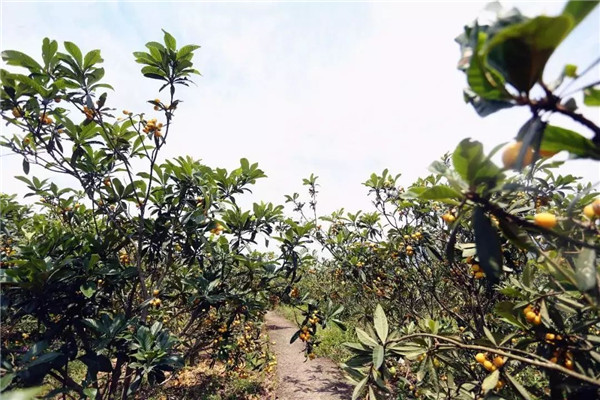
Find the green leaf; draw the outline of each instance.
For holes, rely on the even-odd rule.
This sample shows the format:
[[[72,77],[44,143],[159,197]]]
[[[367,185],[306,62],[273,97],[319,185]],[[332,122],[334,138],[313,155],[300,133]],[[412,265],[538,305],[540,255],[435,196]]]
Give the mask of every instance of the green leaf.
[[[10,384],[15,376],[15,373],[6,373],[4,376],[0,377],[0,392],[4,391]]]
[[[565,6],[563,10],[562,14],[572,16],[573,22],[571,29],[575,28],[593,9],[597,6],[600,1],[594,0],[588,0],[584,1],[578,0],[570,0]]]
[[[194,45],[186,45],[182,47],[181,48],[177,54],[177,59],[180,60],[185,58],[198,48],[200,48],[200,46]]]
[[[83,394],[86,396],[91,399],[95,399],[98,391],[98,389],[94,388],[87,388],[83,390]]]
[[[474,209],[473,218],[473,223],[475,234],[475,240],[478,258],[483,269],[490,284],[495,284],[499,282],[503,262],[500,242],[498,236],[497,232],[492,226],[482,207],[478,207]]]
[[[8,65],[21,66],[26,68],[33,72],[41,72],[42,68],[35,60],[24,53],[18,51],[10,50],[6,50],[2,52],[2,58]]]
[[[583,90],[584,98],[584,104],[588,106],[600,106],[600,89],[597,89],[593,87],[588,87]]]
[[[80,289],[83,295],[87,298],[89,298],[93,296],[96,291],[96,283],[94,282],[86,282],[80,286]]]
[[[102,62],[103,60],[102,61],[100,50],[95,49],[91,51],[86,54],[84,60],[83,64],[83,68],[86,69],[94,65],[94,64]]]
[[[504,375],[507,379],[509,383],[513,386],[522,398],[526,400],[531,400],[532,398],[531,394],[511,375],[508,372],[504,371]]]
[[[173,52],[176,48],[176,40],[173,36],[163,29],[164,37],[164,42],[168,49],[173,50]]]
[[[360,398],[363,394],[365,390],[365,387],[368,381],[368,376],[367,376],[358,383],[354,389],[352,396],[352,400],[356,400]]]
[[[495,346],[497,346],[496,340],[493,335],[491,331],[486,327],[484,325],[483,330],[484,328],[484,332],[489,341]]]
[[[45,65],[48,66],[55,55],[58,49],[58,43],[54,40],[50,41],[48,38],[44,38],[42,48],[42,57]]]
[[[575,273],[575,277],[578,289],[583,292],[591,290],[596,286],[596,281],[597,277],[595,265],[596,257],[596,250],[589,248],[583,248],[577,258],[575,265],[576,269]]]
[[[78,46],[71,42],[65,41],[64,46],[68,53],[74,58],[78,65],[79,66],[81,67],[83,63],[83,56],[81,51]]]
[[[31,400],[35,399],[38,394],[40,393],[43,388],[41,387],[32,387],[34,388],[21,389],[2,393],[2,400]]]
[[[382,343],[385,344],[389,330],[387,318],[383,309],[379,303],[376,307],[374,314],[374,326],[378,336]]]
[[[600,160],[600,148],[594,145],[592,141],[577,133],[568,129],[563,128],[551,125],[547,125],[544,131],[540,148],[541,151],[552,152],[559,152],[565,150],[575,156],[583,158],[590,158]]]
[[[487,36],[484,32],[479,32],[477,44],[477,48],[470,60],[470,65],[466,72],[467,76],[467,81],[471,90],[485,100],[503,100],[509,98],[504,88],[504,81],[503,77],[493,70],[486,67],[480,55],[480,51]]]
[[[494,389],[497,384],[499,380],[500,372],[500,370],[495,370],[497,371],[494,371],[486,377],[482,383],[482,387],[481,387],[485,395],[486,394],[491,390]]]
[[[374,367],[375,369],[379,369],[383,363],[384,361],[384,347],[380,345],[378,345],[374,348],[373,353],[373,361]]]
[[[478,166],[483,158],[483,147],[481,143],[477,141],[472,141],[468,138],[461,141],[455,150],[452,156],[453,165],[455,169],[464,180],[471,184]]]
[[[30,170],[30,165],[29,161],[25,158],[24,157],[22,164],[23,170],[26,176],[28,174]]]
[[[462,194],[458,191],[449,186],[443,185],[438,185],[428,188],[421,193],[420,193],[418,197],[425,200],[434,200],[457,199],[462,199]]]
[[[482,50],[482,56],[486,62],[501,73],[511,85],[521,92],[527,93],[541,77],[546,63],[556,48],[567,35],[573,25],[573,17],[562,15],[557,17],[539,16],[522,23],[510,25],[495,34]]]
[[[480,117],[485,117],[494,113],[502,109],[513,107],[515,104],[508,101],[494,100],[487,100],[476,94],[470,89],[465,89],[463,92],[463,97],[464,101],[472,106]]]
[[[371,337],[371,336],[361,329],[357,327],[355,330],[358,338],[360,342],[367,346],[372,347],[376,347],[378,344],[376,340]]]

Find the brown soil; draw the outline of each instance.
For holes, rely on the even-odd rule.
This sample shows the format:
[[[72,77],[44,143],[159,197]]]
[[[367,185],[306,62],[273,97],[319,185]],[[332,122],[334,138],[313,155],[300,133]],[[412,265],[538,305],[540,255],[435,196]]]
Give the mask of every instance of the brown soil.
[[[304,344],[299,340],[290,345],[289,340],[298,329],[294,324],[272,310],[265,315],[266,328],[271,341],[271,348],[276,355],[278,383],[275,391],[277,400],[327,400],[350,399],[352,395],[352,388],[346,382],[339,369],[334,362],[326,358],[316,358],[308,361],[303,354]]]

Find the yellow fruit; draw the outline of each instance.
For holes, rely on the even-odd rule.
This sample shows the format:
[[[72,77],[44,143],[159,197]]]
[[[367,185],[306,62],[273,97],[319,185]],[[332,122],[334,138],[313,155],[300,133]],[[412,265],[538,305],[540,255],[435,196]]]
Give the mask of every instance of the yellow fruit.
[[[552,357],[549,361],[553,363],[557,363],[558,361],[557,357]]]
[[[531,322],[535,320],[535,319],[538,315],[534,312],[532,311],[528,311],[525,316],[527,321]]]
[[[592,204],[588,204],[590,205],[586,205],[583,210],[583,213],[587,218],[591,219],[595,217],[596,215]]]
[[[523,313],[525,315],[527,315],[527,313],[533,311],[534,309],[532,305],[528,305],[524,308]]]
[[[451,213],[447,213],[443,215],[442,218],[446,223],[451,223],[455,221],[455,219],[454,215],[450,214]]]
[[[564,365],[567,369],[572,370],[573,368],[573,364],[572,360],[567,359],[567,361],[566,359]]]
[[[483,364],[486,360],[485,354],[481,353],[477,353],[479,354],[476,354],[475,359],[478,363]]]
[[[552,333],[548,333],[545,335],[545,339],[550,341],[554,340],[556,336],[554,336],[556,335]]]
[[[161,300],[157,298],[153,300],[154,305],[155,307],[159,307],[161,304]]]
[[[158,289],[154,289],[153,291],[153,295],[156,296],[158,296],[160,292]]]
[[[522,142],[514,142],[506,147],[501,158],[505,168],[515,168],[520,151],[522,146]],[[534,154],[532,148],[529,146],[527,150],[526,150],[522,165],[526,166],[532,163]]]
[[[434,357],[433,364],[435,368],[438,368],[440,366],[440,362],[439,359],[435,358]]]
[[[557,222],[557,220],[556,216],[550,213],[544,212],[542,213],[536,214],[534,217],[534,223],[539,226],[549,229],[551,229],[556,226]]]
[[[501,380],[500,379],[497,383],[495,388],[498,390],[502,389],[504,386],[504,382]]]
[[[481,279],[486,276],[485,275],[483,272],[476,272],[474,275],[475,279]]]
[[[501,367],[503,366],[505,362],[503,358],[499,356],[496,356],[493,360],[493,364],[497,367]]]
[[[494,367],[494,365],[489,360],[485,360],[483,363],[483,367],[487,370],[491,372]]]
[[[540,315],[536,315],[533,321],[533,324],[536,325],[540,325],[542,321],[542,319]]]
[[[473,264],[471,268],[474,273],[479,272],[480,270],[480,266],[477,264]]]

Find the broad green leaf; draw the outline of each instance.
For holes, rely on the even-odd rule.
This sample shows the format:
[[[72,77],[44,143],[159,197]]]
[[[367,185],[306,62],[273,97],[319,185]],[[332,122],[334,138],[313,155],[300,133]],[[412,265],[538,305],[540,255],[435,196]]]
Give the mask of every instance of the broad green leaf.
[[[504,100],[508,98],[504,86],[504,79],[495,71],[486,67],[481,57],[480,52],[487,35],[483,32],[479,32],[478,39],[477,48],[474,52],[470,60],[470,65],[466,72],[467,76],[467,81],[471,90],[483,99],[488,100]]]
[[[352,396],[352,400],[356,400],[360,398],[363,394],[365,390],[365,387],[368,381],[368,376],[367,376],[358,383],[354,389]]]
[[[55,55],[58,49],[58,43],[54,40],[50,41],[48,38],[44,38],[42,46],[42,57],[45,65],[48,66]]]
[[[475,239],[478,259],[483,269],[490,284],[496,284],[499,280],[501,272],[503,260],[499,238],[497,232],[492,226],[482,207],[478,207],[474,209],[473,218],[473,223],[475,234]]]
[[[545,129],[540,147],[541,152],[542,151],[553,153],[565,150],[575,156],[583,158],[590,158],[600,160],[600,148],[594,144],[591,140],[571,130],[551,125],[547,125]]]
[[[375,369],[379,369],[383,363],[384,359],[384,347],[380,345],[378,345],[374,348],[373,353],[373,361],[374,367]]]
[[[579,0],[570,0],[565,6],[563,10],[562,14],[571,16],[573,19],[572,29],[578,25],[598,4],[600,2],[597,0],[587,0],[583,1]]]
[[[200,46],[194,45],[186,45],[180,48],[177,54],[177,58],[178,60],[186,58],[189,55],[194,51],[199,48],[200,48]]]
[[[32,387],[34,388],[20,389],[8,392],[4,392],[1,396],[2,400],[31,400],[35,399],[38,394],[42,391],[43,387]]]
[[[541,77],[546,63],[556,48],[566,36],[573,26],[573,17],[562,15],[557,17],[539,16],[522,23],[510,25],[497,33],[486,44],[481,54],[485,61],[503,75],[509,83],[521,92],[527,93]]]
[[[64,46],[67,51],[75,60],[80,68],[83,64],[83,56],[81,51],[78,46],[71,42],[65,40],[64,45]]]
[[[483,159],[483,147],[481,143],[477,141],[472,141],[468,138],[461,141],[455,150],[452,156],[453,165],[455,169],[464,180],[471,184],[474,177],[477,171],[477,168]]]
[[[532,398],[531,394],[511,375],[508,372],[504,371],[504,375],[507,379],[509,383],[513,386],[522,398],[526,400],[531,400]]]
[[[367,346],[372,347],[374,347],[378,345],[377,341],[368,334],[363,330],[357,327],[358,328],[355,328],[357,336],[360,342]]]
[[[0,377],[0,392],[5,390],[10,384],[15,376],[15,373],[6,373],[4,376]]]
[[[439,185],[428,188],[419,194],[419,198],[426,200],[439,200],[452,199],[454,200],[459,199],[463,196],[460,192],[456,190],[451,187],[444,185]]]
[[[600,106],[600,89],[597,89],[593,87],[588,87],[583,90],[584,98],[584,104],[588,106]]]
[[[489,341],[495,346],[497,346],[496,340],[493,335],[491,331],[486,327],[484,325],[483,330],[484,328],[484,332]]]
[[[175,50],[176,48],[176,39],[169,33],[163,29],[164,37],[164,41],[167,48],[171,50]]]
[[[86,396],[91,399],[95,399],[98,391],[98,389],[94,388],[87,388],[83,390],[83,394]]]
[[[387,337],[389,330],[387,318],[383,309],[379,303],[375,309],[374,318],[374,326],[378,336],[382,343],[385,344],[387,339]]]
[[[583,292],[588,291],[596,287],[596,281],[597,277],[595,265],[596,257],[596,250],[589,248],[583,248],[578,256],[575,264],[576,268],[575,275],[578,289]]]
[[[83,64],[83,68],[86,69],[94,65],[94,64],[102,62],[101,54],[100,50],[95,49],[91,51],[86,54],[84,60]]]
[[[80,289],[83,295],[88,298],[92,297],[96,291],[96,283],[94,282],[86,282],[80,286]]]
[[[513,107],[515,104],[511,102],[507,101],[497,100],[487,100],[476,94],[470,89],[465,89],[463,92],[463,97],[464,101],[472,106],[480,117],[485,117],[494,113],[502,109],[509,108]]]
[[[495,370],[497,371],[494,371],[486,377],[482,383],[482,389],[484,393],[485,394],[489,392],[490,390],[494,389],[498,382],[500,374],[500,370]]]
[[[8,65],[21,66],[26,68],[32,71],[38,72],[42,71],[42,67],[32,58],[24,53],[18,51],[12,50],[6,50],[2,52],[2,58]]]

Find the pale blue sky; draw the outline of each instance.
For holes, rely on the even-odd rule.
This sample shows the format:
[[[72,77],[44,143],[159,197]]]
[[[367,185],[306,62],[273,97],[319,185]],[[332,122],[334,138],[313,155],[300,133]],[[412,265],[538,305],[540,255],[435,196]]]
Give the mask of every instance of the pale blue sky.
[[[524,109],[507,110],[481,120],[462,100],[462,90],[466,84],[464,75],[455,69],[460,52],[453,40],[487,3],[483,2],[308,3],[253,3],[39,2],[31,3],[2,1],[2,49],[17,49],[39,57],[42,38],[74,41],[85,51],[100,47],[105,61],[106,79],[117,91],[109,94],[109,105],[138,112],[152,112],[145,100],[156,98],[157,82],[142,78],[131,54],[150,40],[161,40],[161,27],[171,32],[181,44],[200,44],[195,63],[204,76],[196,78],[197,85],[178,93],[183,100],[164,157],[189,154],[212,166],[235,167],[242,156],[259,163],[269,177],[257,185],[254,199],[283,203],[283,194],[303,190],[300,179],[314,173],[321,177],[321,199],[324,213],[343,206],[350,210],[370,207],[363,183],[372,172],[381,172],[384,168],[403,173],[403,185],[427,173],[426,166],[467,136],[484,142],[488,150],[497,143],[510,141],[529,114]],[[585,67],[599,55],[600,12],[596,9],[549,62],[548,77],[553,78],[567,61]],[[10,177],[21,173],[20,160],[12,155],[2,158],[2,192],[24,192],[21,184]],[[529,16],[538,13],[558,14],[565,2],[505,2],[506,6],[516,5]],[[600,179],[597,164],[575,161],[569,170],[597,183]],[[584,110],[593,121],[600,122],[597,109]],[[596,69],[586,81],[600,78]]]

